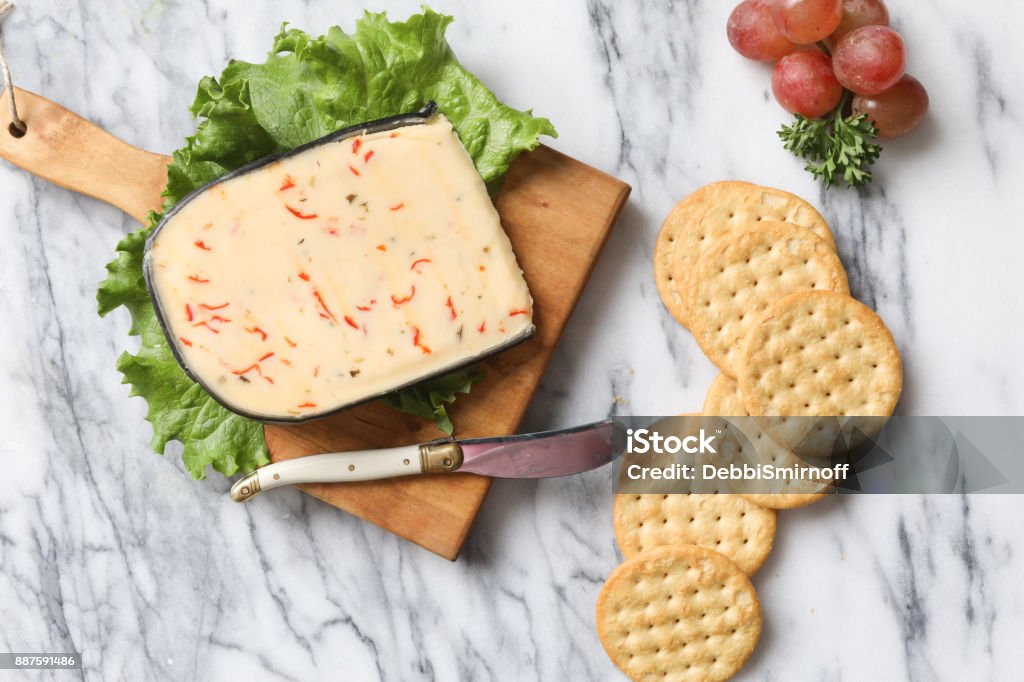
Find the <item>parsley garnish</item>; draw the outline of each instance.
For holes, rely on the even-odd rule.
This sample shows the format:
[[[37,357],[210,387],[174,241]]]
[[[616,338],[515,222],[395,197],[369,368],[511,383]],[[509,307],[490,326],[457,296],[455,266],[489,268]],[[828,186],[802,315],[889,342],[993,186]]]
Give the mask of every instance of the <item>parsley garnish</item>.
[[[793,125],[784,125],[777,133],[786,148],[796,156],[807,161],[805,170],[822,179],[826,187],[831,187],[840,177],[848,186],[859,187],[872,181],[873,175],[867,168],[879,158],[883,147],[874,143],[878,130],[865,114],[844,116],[847,100],[845,96],[830,116],[817,119],[808,119],[797,113]]]

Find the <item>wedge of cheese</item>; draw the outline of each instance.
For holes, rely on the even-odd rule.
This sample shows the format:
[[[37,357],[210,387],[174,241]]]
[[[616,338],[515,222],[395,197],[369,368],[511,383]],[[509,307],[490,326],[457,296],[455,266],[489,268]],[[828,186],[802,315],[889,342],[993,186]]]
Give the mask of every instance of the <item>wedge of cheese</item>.
[[[192,195],[163,220],[151,237],[146,257],[147,282],[169,341],[184,369],[228,409],[265,421],[300,421],[351,406],[476,361],[532,334],[532,298],[483,182],[447,118],[435,115],[406,125],[385,124],[382,131],[333,137],[274,160],[259,163]]]

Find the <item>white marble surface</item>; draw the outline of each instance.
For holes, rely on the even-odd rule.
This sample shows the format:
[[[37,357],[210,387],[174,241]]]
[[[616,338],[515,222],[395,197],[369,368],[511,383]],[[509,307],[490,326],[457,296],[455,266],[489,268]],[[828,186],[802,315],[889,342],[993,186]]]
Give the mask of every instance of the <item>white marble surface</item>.
[[[126,314],[96,318],[93,292],[115,243],[133,224],[116,210],[51,186],[0,162],[0,433],[0,651],[83,651],[87,679],[620,680],[593,633],[593,605],[601,582],[619,560],[612,536],[610,478],[604,471],[568,480],[496,483],[459,561],[452,564],[290,490],[240,508],[227,500],[225,480],[189,481],[175,455],[152,456],[142,400],[130,399],[112,366],[128,342]],[[587,0],[500,2],[438,0],[434,6],[458,17],[448,36],[463,61],[506,100],[552,118],[562,134],[554,146],[629,181],[635,189],[526,421],[530,429],[567,425],[613,413],[670,413],[698,409],[714,369],[660,306],[648,263],[660,219],[679,197],[703,182],[732,177],[781,186],[816,201],[832,224],[856,294],[880,309],[903,349],[907,369],[904,414],[1021,414],[1024,410],[1022,230],[1016,213],[1024,171],[1024,43],[1018,37],[1024,13],[1015,2],[889,2],[910,49],[910,70],[930,88],[933,113],[914,137],[888,145],[872,190],[823,194],[773,136],[784,116],[770,98],[767,68],[744,62],[728,48],[723,27],[732,3]],[[1019,680],[1022,668],[1024,543],[1019,527],[1020,497],[903,497],[835,500],[781,516],[777,546],[756,580],[764,605],[766,632],[742,680]],[[163,152],[176,147],[193,126],[186,111],[199,76],[219,71],[228,58],[261,59],[282,19],[315,32],[337,22],[349,28],[364,2],[115,1],[102,3],[24,0],[3,30],[17,84],[49,96],[135,144]],[[367,3],[402,18],[418,2]],[[70,679],[63,673],[25,675],[25,679]]]

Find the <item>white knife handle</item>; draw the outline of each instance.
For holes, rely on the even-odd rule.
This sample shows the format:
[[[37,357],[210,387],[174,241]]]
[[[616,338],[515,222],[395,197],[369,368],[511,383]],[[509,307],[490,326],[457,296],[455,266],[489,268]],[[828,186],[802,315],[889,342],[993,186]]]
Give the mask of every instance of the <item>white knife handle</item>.
[[[245,502],[263,491],[282,486],[309,483],[336,483],[374,480],[428,473],[447,473],[457,470],[463,463],[462,449],[454,440],[392,448],[313,455],[272,463],[248,474],[236,482],[231,489],[231,498],[237,502]]]

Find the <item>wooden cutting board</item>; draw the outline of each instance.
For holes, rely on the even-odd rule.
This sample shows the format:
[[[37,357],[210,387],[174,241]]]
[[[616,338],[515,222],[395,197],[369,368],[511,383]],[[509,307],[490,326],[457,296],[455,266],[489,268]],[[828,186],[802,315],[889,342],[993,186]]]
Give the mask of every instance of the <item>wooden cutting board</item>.
[[[484,378],[468,396],[461,397],[450,411],[461,438],[514,434],[612,227],[631,189],[626,183],[544,146],[517,158],[495,203],[535,300],[535,337],[483,363]],[[23,138],[9,134],[10,117],[5,106],[0,117],[0,156],[55,184],[103,200],[144,222],[149,210],[160,207],[169,158],[133,147],[53,102],[23,90],[15,89],[20,114],[29,126]],[[454,561],[489,487],[491,479],[467,474],[457,474],[363,483],[302,486],[306,492]],[[443,436],[433,425],[375,402],[316,422],[292,426],[267,425],[264,432],[273,460],[324,452],[387,447],[427,441]]]

